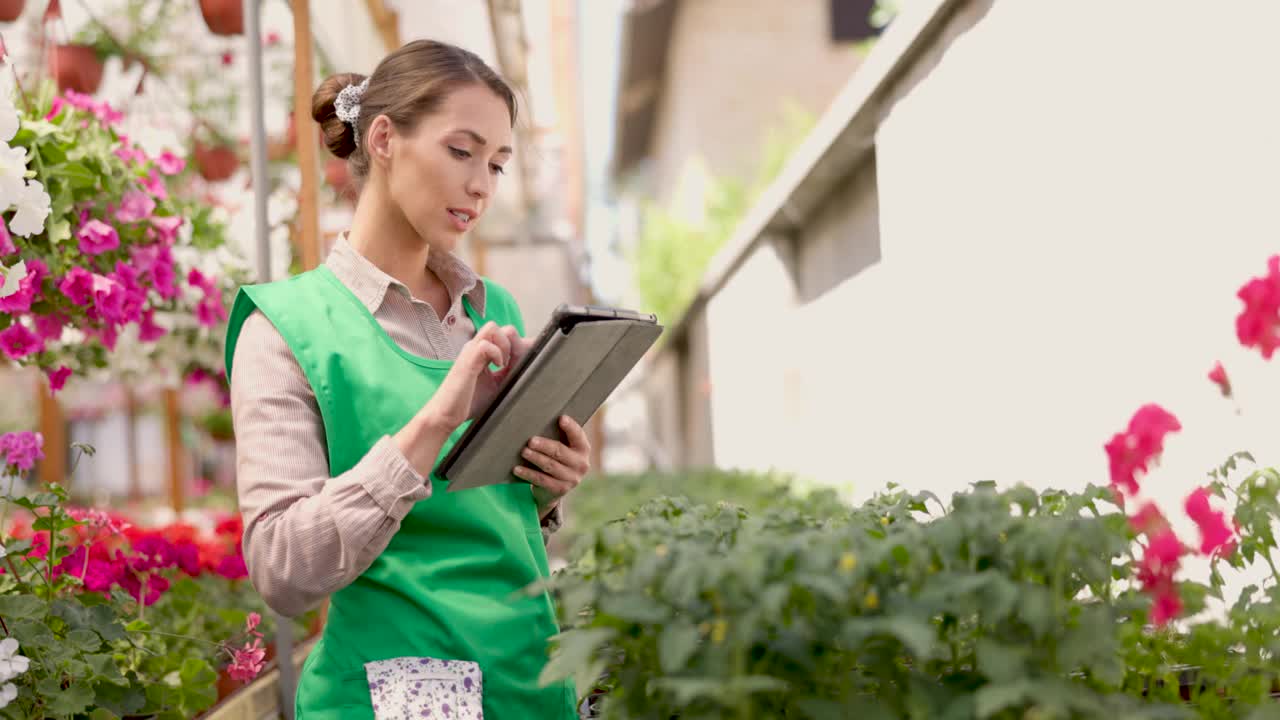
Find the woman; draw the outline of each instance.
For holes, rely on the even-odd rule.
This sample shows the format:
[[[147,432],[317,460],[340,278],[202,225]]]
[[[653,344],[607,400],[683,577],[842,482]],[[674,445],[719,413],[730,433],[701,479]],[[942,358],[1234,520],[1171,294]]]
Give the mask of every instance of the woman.
[[[388,55],[368,78],[352,74],[330,77],[315,92],[312,108],[330,150],[346,160],[361,189],[352,225],[320,268],[280,282],[242,288],[232,313],[226,348],[236,431],[239,498],[245,520],[244,551],[252,582],[272,608],[292,616],[330,595],[325,631],[303,667],[296,700],[297,718],[481,717],[491,720],[574,717],[572,684],[540,688],[536,680],[547,657],[547,639],[558,631],[550,597],[519,592],[548,573],[543,533],[558,526],[558,502],[588,472],[589,444],[582,427],[566,417],[560,420],[567,443],[533,438],[524,455],[539,470],[515,469],[525,481],[451,493],[430,471],[469,420],[492,399],[506,369],[527,350],[519,309],[507,290],[477,276],[451,253],[489,205],[510,155],[516,103],[509,87],[473,53],[440,42],[415,41]]]

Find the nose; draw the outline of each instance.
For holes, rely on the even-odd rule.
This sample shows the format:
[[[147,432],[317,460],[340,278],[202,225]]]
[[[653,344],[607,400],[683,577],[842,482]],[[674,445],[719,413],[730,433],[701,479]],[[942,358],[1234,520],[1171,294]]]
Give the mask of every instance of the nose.
[[[492,181],[490,176],[487,172],[471,173],[467,182],[466,191],[471,197],[484,200],[488,199],[492,190]]]

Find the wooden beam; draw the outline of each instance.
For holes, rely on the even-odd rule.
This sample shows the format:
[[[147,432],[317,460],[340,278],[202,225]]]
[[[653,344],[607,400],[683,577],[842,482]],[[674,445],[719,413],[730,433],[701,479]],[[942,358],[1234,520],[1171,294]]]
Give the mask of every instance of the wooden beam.
[[[294,119],[297,130],[295,139],[301,180],[299,196],[299,224],[302,266],[304,270],[314,269],[320,262],[320,243],[318,209],[319,164],[316,138],[317,128],[310,112],[310,101],[314,91],[313,50],[309,0],[291,0],[294,29]]]
[[[388,7],[385,0],[366,0],[366,6],[385,47],[388,52],[398,49],[402,43],[399,28],[398,16],[396,12]]]
[[[40,373],[36,379],[39,407],[40,429],[43,439],[43,451],[45,456],[39,465],[39,477],[42,483],[47,484],[56,482],[65,486],[69,484],[67,476],[67,464],[68,444],[65,418],[60,405],[50,391],[44,375]]]
[[[173,511],[179,515],[185,508],[184,486],[184,464],[185,455],[181,435],[181,412],[179,400],[179,390],[175,388],[165,388],[163,392],[165,408],[166,426],[167,470],[170,500]]]

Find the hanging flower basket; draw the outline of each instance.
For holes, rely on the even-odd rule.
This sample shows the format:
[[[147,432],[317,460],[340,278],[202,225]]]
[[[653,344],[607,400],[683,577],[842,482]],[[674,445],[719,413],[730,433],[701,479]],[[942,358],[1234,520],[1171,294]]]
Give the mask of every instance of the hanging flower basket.
[[[25,0],[0,0],[0,22],[11,22],[16,20],[20,17],[25,6]]]
[[[102,79],[104,65],[93,46],[79,44],[56,45],[50,57],[51,70],[60,91],[72,90],[84,94],[94,94],[98,89]]]
[[[207,26],[211,32],[217,35],[238,35],[244,32],[243,3],[239,0],[200,0],[200,9]]]
[[[212,182],[224,181],[232,176],[239,166],[239,159],[234,148],[224,145],[212,145],[197,141],[194,145],[192,155],[195,164],[201,176],[206,180]]]

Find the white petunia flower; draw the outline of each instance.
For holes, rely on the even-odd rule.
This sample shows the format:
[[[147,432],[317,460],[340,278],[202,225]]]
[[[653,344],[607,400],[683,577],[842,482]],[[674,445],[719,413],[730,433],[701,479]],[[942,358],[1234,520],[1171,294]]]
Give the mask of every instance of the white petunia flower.
[[[0,298],[4,298],[12,295],[18,292],[21,281],[27,276],[25,261],[21,260],[11,267],[7,269],[0,263],[0,275],[3,279],[3,283],[0,287]]]
[[[27,170],[27,153],[25,149],[20,147],[15,148],[0,144],[0,210],[6,209],[15,203],[26,184],[25,174]]]
[[[16,135],[20,125],[20,117],[18,111],[13,102],[11,93],[0,90],[0,141],[7,143]]]
[[[10,223],[10,231],[16,235],[27,237],[42,231],[51,208],[51,199],[39,181],[32,180],[21,191],[13,204],[17,206],[17,211]]]
[[[0,689],[0,708],[7,707],[11,702],[17,698],[18,692],[16,686],[12,683],[5,683]]]
[[[30,661],[27,657],[17,654],[20,645],[16,639],[10,637],[0,640],[0,680],[8,681],[28,670]]]

